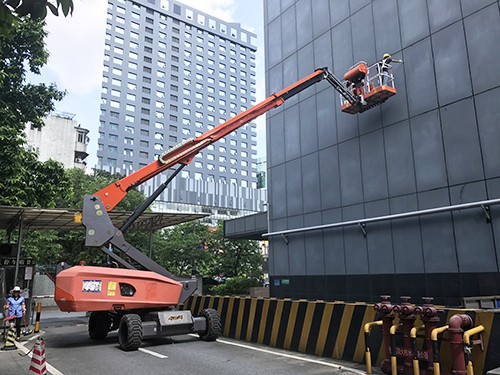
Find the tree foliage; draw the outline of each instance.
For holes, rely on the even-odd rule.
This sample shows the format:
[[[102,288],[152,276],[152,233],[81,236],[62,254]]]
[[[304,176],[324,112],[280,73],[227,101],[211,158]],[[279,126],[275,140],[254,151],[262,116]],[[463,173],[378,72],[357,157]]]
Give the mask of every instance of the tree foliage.
[[[47,17],[48,10],[57,17],[59,14],[60,9],[65,17],[73,12],[74,5],[72,0],[58,0],[54,1],[42,0],[2,0],[0,3],[0,35],[11,35],[20,21],[28,18],[37,21],[43,20]]]
[[[48,56],[43,40],[46,34],[43,29],[43,23],[24,19],[17,24],[15,33],[11,38],[0,34],[0,176],[0,204],[8,205],[42,207],[56,207],[56,197],[64,193],[67,183],[62,165],[53,161],[39,162],[36,155],[26,147],[25,142],[24,130],[28,123],[35,128],[43,127],[43,117],[54,109],[54,101],[61,100],[65,94],[52,85],[39,84],[37,85],[26,83],[26,74],[28,70],[36,74],[40,73],[40,68],[46,63]]]

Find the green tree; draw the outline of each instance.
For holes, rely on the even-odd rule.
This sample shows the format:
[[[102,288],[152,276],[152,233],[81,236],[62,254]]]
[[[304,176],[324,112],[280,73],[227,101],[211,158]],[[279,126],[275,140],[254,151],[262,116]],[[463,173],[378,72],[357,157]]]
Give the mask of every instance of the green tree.
[[[0,35],[8,35],[12,33],[19,22],[26,18],[30,18],[34,20],[43,20],[47,16],[47,12],[49,9],[54,16],[59,16],[59,8],[66,17],[73,12],[74,5],[72,0],[56,0],[55,2],[46,0],[2,0],[0,3]]]
[[[65,94],[52,85],[39,84],[35,85],[27,83],[25,78],[27,70],[38,75],[41,67],[46,63],[48,56],[43,40],[46,34],[43,28],[43,23],[29,20],[23,20],[18,22],[15,28],[15,33],[10,37],[0,34],[0,176],[0,204],[21,206],[52,207],[56,206],[56,197],[64,194],[67,182],[61,165],[53,161],[43,163],[38,161],[36,155],[25,146],[24,128],[28,123],[35,128],[43,127],[43,117],[54,109],[54,101],[61,100]]]
[[[239,276],[258,279],[262,274],[262,257],[258,242],[250,240],[230,240],[224,237],[222,228],[216,230],[212,231],[212,237],[209,246],[209,250],[212,254],[212,261],[210,265],[210,274],[215,276],[220,275],[226,278],[239,277]]]

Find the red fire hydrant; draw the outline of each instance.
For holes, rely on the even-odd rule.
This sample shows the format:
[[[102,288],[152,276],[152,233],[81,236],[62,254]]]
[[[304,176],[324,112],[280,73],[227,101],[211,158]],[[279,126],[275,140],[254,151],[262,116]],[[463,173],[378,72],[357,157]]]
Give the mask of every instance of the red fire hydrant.
[[[403,341],[403,347],[398,349],[398,353],[394,353],[392,354],[404,358],[404,361],[402,369],[398,369],[398,373],[408,374],[409,375],[413,374],[413,348],[411,335],[411,331],[414,325],[416,319],[415,312],[415,307],[409,303],[411,297],[401,296],[402,303],[400,305],[396,305],[393,310],[398,314],[402,325],[401,330]]]
[[[444,310],[438,309],[432,304],[433,298],[429,297],[423,297],[424,304],[420,307],[416,307],[415,312],[421,316],[421,319],[425,326],[425,342],[424,347],[425,361],[427,361],[427,367],[425,373],[429,374],[433,374],[434,371],[433,366],[432,335],[431,337],[432,332],[438,325],[440,321],[438,315],[444,312]]]
[[[468,315],[462,314],[456,314],[451,317],[449,321],[449,334],[452,358],[453,362],[453,366],[452,375],[467,375],[464,352],[463,340],[463,336],[464,330],[471,328],[473,324],[472,318]]]
[[[382,301],[374,305],[374,310],[380,314],[380,318],[383,322],[383,336],[385,353],[385,357],[381,365],[381,368],[384,373],[389,374],[391,370],[390,359],[390,350],[391,338],[390,331],[395,315],[393,311],[394,307],[389,300],[390,296],[384,295],[382,297],[381,295]]]

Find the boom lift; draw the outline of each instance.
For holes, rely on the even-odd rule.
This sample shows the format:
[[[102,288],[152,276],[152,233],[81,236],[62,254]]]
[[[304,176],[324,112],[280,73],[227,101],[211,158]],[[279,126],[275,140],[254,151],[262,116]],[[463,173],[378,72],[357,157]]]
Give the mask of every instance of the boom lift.
[[[110,331],[118,329],[120,347],[124,350],[136,350],[140,345],[143,337],[192,333],[198,333],[203,340],[213,341],[221,334],[221,322],[216,310],[204,309],[199,317],[193,317],[189,311],[174,311],[173,306],[184,303],[196,289],[196,280],[178,278],[128,243],[123,234],[186,165],[190,164],[198,152],[270,110],[281,105],[288,99],[316,83],[326,80],[339,92],[343,100],[359,112],[366,110],[359,96],[354,94],[326,68],[321,68],[240,114],[198,137],[184,141],[165,152],[155,161],[92,195],[85,195],[82,214],[79,219],[86,228],[85,246],[97,247],[126,269],[84,266],[74,266],[57,274],[55,300],[60,309],[67,312],[90,311],[89,334],[92,339],[104,339]],[[132,189],[176,165],[180,165],[169,177],[130,217],[120,228],[114,227],[108,214],[126,195]]]

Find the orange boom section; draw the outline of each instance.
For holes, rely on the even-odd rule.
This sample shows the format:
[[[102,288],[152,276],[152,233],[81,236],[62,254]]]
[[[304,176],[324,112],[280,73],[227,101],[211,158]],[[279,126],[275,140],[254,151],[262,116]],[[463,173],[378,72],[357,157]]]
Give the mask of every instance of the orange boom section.
[[[75,266],[58,273],[56,282],[55,300],[61,311],[71,312],[90,311],[128,310],[140,308],[156,308],[174,305],[178,303],[182,288],[182,284],[178,282],[150,271],[128,270],[101,267]]]

